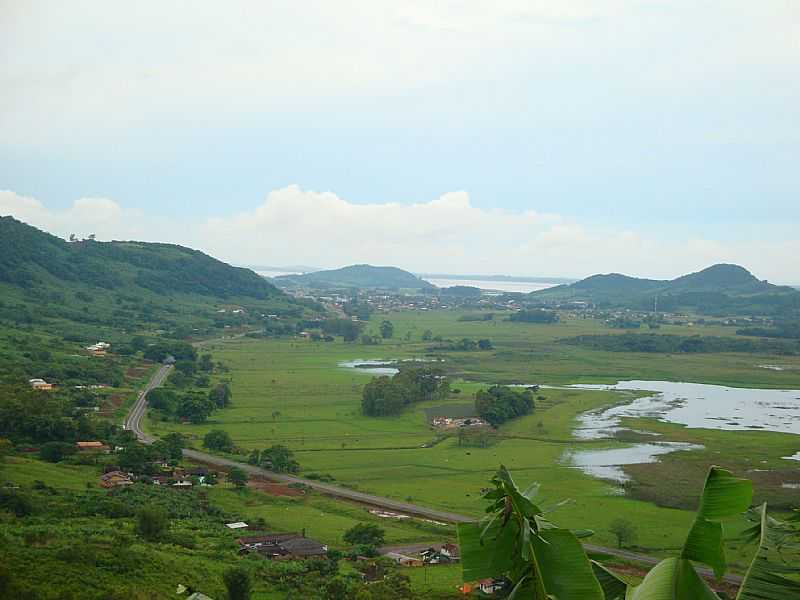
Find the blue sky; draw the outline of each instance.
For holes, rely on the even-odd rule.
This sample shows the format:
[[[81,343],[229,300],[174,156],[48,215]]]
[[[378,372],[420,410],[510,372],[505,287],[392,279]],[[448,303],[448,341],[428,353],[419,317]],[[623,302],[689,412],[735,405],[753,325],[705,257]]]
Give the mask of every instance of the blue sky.
[[[0,90],[0,209],[63,235],[91,227],[101,239],[132,236],[186,243],[239,263],[336,265],[351,262],[385,262],[413,269],[578,276],[597,271],[624,271],[639,275],[672,276],[718,261],[740,262],[764,278],[798,282],[800,205],[800,5],[792,0],[559,2],[373,2],[297,2],[167,3],[28,2],[0,4]],[[84,214],[94,200],[105,209]],[[302,250],[290,240],[305,238]],[[252,238],[252,223],[263,236]]]

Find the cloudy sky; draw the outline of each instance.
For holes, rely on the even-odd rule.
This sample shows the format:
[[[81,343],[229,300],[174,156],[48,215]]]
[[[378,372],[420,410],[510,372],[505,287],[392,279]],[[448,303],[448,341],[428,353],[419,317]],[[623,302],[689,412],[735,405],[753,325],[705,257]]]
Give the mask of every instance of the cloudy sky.
[[[10,214],[59,235],[96,233],[99,239],[137,239],[186,243],[238,264],[338,266],[355,262],[391,264],[418,271],[578,276],[611,271],[666,278],[722,261],[742,263],[764,279],[800,283],[800,4],[795,0],[605,0],[413,1],[108,2],[0,0],[0,214]]]

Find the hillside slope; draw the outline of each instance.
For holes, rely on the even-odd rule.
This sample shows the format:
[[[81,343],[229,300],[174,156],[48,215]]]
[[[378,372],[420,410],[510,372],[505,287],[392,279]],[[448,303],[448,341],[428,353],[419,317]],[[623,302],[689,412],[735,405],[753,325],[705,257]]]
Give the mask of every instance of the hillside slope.
[[[642,309],[651,308],[656,298],[660,309],[667,311],[688,309],[708,313],[729,312],[738,313],[785,314],[800,310],[800,294],[790,287],[774,285],[758,279],[742,266],[727,264],[717,264],[695,273],[685,275],[672,280],[660,280],[636,278],[618,274],[595,275],[572,284],[532,292],[529,297],[544,303],[556,303],[568,301],[581,301],[603,306],[615,306]]]
[[[277,288],[250,270],[230,266],[199,251],[175,245],[137,242],[105,242],[85,241],[70,243],[9,217],[0,217],[0,281],[27,288],[46,283],[62,282],[67,283],[80,282],[107,289],[135,286],[162,294],[187,293],[218,297],[241,296],[263,299],[282,294]]]
[[[280,287],[337,288],[384,289],[424,289],[431,290],[436,288],[432,284],[417,277],[411,273],[395,267],[375,266],[364,264],[347,266],[339,269],[321,271],[299,275],[291,275],[276,277],[273,281]]]
[[[14,327],[56,323],[63,331],[69,323],[80,323],[84,330],[88,327],[104,327],[118,330],[157,329],[174,330],[181,327],[196,331],[215,326],[236,325],[262,311],[302,313],[302,308],[273,285],[250,270],[231,266],[199,251],[175,245],[137,242],[68,242],[10,217],[0,217],[0,323]],[[246,309],[234,314],[220,306],[238,306]]]

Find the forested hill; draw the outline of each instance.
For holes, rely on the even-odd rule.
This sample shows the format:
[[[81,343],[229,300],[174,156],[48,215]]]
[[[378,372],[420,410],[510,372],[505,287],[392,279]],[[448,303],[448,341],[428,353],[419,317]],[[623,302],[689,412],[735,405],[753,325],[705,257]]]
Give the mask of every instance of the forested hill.
[[[283,295],[277,288],[250,270],[230,266],[199,251],[175,245],[137,242],[98,242],[89,240],[71,243],[9,217],[0,217],[0,282],[27,289],[42,287],[61,287],[79,283],[99,288],[134,291],[138,288],[165,295],[175,293],[196,294],[221,298],[244,297],[263,299]]]
[[[559,286],[530,293],[531,298],[545,302],[583,301],[599,305],[639,308],[652,308],[656,297],[660,310],[697,309],[704,312],[727,311],[775,313],[800,310],[800,293],[787,286],[777,286],[757,278],[745,268],[731,264],[717,264],[700,271],[669,280],[642,279],[614,273],[592,276],[572,284]]]
[[[363,264],[349,266],[338,269],[321,271],[299,275],[287,275],[274,278],[276,284],[282,287],[339,288],[384,289],[436,289],[433,285],[417,277],[411,273],[395,267],[375,266]]]

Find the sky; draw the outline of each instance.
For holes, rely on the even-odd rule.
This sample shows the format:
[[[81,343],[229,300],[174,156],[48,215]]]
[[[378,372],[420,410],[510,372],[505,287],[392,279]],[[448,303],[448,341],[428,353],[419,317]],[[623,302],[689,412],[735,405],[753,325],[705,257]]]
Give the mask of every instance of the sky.
[[[669,278],[719,262],[736,262],[775,282],[800,284],[800,4],[795,0],[732,0],[386,1],[134,2],[0,0],[0,216],[9,214],[55,234],[181,243],[237,264],[341,266],[352,263],[391,264],[419,272],[482,273],[577,277],[605,271]]]

